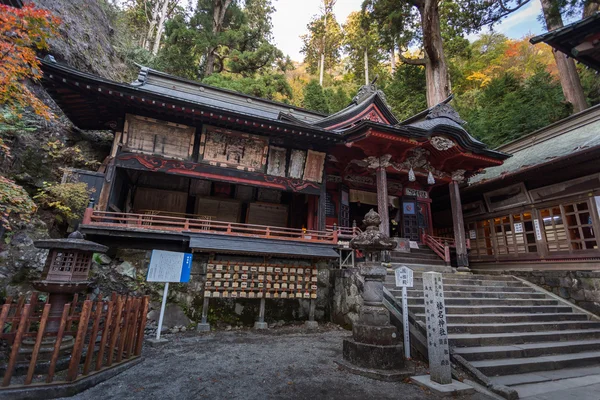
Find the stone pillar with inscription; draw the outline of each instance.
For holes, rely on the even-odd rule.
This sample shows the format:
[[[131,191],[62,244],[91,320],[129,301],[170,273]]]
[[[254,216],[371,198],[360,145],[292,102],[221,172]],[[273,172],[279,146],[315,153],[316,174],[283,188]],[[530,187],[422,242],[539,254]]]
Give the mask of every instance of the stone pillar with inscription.
[[[444,297],[443,289],[442,274],[434,272],[425,272],[422,277],[427,329],[427,336],[430,376],[432,381],[443,385],[452,383],[448,338]]]
[[[462,272],[470,272],[466,240],[466,236],[462,208],[459,185],[464,179],[464,170],[454,171],[452,175],[452,180],[449,187],[453,224],[457,262],[457,271]]]
[[[363,222],[367,229],[351,240],[351,248],[360,249],[365,255],[365,261],[358,264],[360,273],[364,279],[363,304],[359,312],[359,319],[353,326],[353,337],[343,341],[343,356],[346,361],[358,367],[377,370],[397,370],[404,366],[403,347],[396,327],[390,324],[389,312],[383,304],[383,284],[388,271],[381,263],[381,252],[391,250],[397,245],[389,237],[378,230],[382,218],[373,209],[366,214]]]

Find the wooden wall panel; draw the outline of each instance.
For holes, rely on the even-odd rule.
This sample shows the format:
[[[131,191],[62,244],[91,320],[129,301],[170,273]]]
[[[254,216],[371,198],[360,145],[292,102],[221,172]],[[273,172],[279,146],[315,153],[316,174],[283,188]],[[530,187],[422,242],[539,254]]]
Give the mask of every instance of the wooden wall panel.
[[[133,207],[134,211],[139,212],[143,210],[148,210],[165,211],[179,213],[186,213],[186,208],[188,195],[187,192],[170,191],[158,189],[140,187],[136,189]]]
[[[288,213],[288,207],[284,205],[264,203],[252,203],[248,206],[246,222],[250,224],[283,227],[287,227]]]
[[[195,214],[210,216],[214,220],[228,222],[240,222],[241,209],[242,203],[237,200],[212,197],[197,197],[196,202]]]
[[[186,159],[191,156],[193,149],[193,143],[195,132],[195,127],[186,126],[133,115],[127,115],[127,121],[124,136],[125,145],[131,151],[161,155],[177,158]]]

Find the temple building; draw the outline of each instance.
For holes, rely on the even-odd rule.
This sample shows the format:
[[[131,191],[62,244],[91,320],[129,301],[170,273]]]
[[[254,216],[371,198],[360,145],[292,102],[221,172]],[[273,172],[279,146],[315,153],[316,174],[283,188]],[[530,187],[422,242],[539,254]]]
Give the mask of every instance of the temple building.
[[[117,83],[46,60],[43,64],[45,86],[73,123],[81,129],[110,129],[114,131],[112,151],[103,166],[104,180],[93,207],[87,210],[80,229],[95,240],[122,246],[175,249],[222,254],[276,254],[280,256],[334,257],[338,242],[359,229],[363,216],[374,207],[382,217],[381,230],[407,241],[430,246],[448,263],[451,249],[456,267],[468,268],[468,239],[465,234],[459,185],[488,167],[500,166],[509,156],[505,153],[491,150],[468,134],[461,119],[448,103],[450,99],[404,121],[398,121],[391,111],[382,92],[373,84],[363,86],[345,109],[329,116],[171,76],[148,68],[142,68],[136,81],[130,84]],[[439,200],[431,193],[441,193],[454,218],[448,235],[443,240],[435,236],[437,224],[431,208]]]

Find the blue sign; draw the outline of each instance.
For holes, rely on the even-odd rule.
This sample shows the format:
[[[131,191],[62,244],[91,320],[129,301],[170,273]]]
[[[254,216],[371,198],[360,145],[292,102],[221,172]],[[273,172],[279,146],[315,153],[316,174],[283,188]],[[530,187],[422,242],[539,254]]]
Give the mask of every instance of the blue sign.
[[[192,253],[187,253],[175,252],[159,250],[153,250],[147,276],[147,282],[171,282],[184,283],[189,282],[190,278],[192,263]]]

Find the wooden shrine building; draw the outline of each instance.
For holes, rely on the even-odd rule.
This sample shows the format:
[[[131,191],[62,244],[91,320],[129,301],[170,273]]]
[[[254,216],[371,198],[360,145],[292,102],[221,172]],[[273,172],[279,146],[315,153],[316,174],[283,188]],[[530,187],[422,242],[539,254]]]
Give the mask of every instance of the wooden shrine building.
[[[381,228],[392,235],[431,245],[436,241],[431,207],[438,199],[431,193],[442,193],[452,211],[457,260],[460,267],[468,266],[467,251],[459,184],[486,168],[501,165],[508,155],[491,150],[468,134],[461,119],[446,101],[405,121],[398,121],[389,108],[384,95],[374,84],[363,86],[347,108],[329,116],[171,76],[148,68],[142,68],[136,81],[130,84],[117,83],[46,60],[43,64],[45,86],[76,127],[88,130],[110,129],[115,133],[112,151],[103,166],[104,182],[101,192],[95,194],[95,205],[87,210],[80,229],[95,240],[122,246],[174,249],[191,249],[198,252],[260,254],[299,257],[334,257],[339,238],[359,228],[364,215],[370,208],[376,208],[383,220]]]

